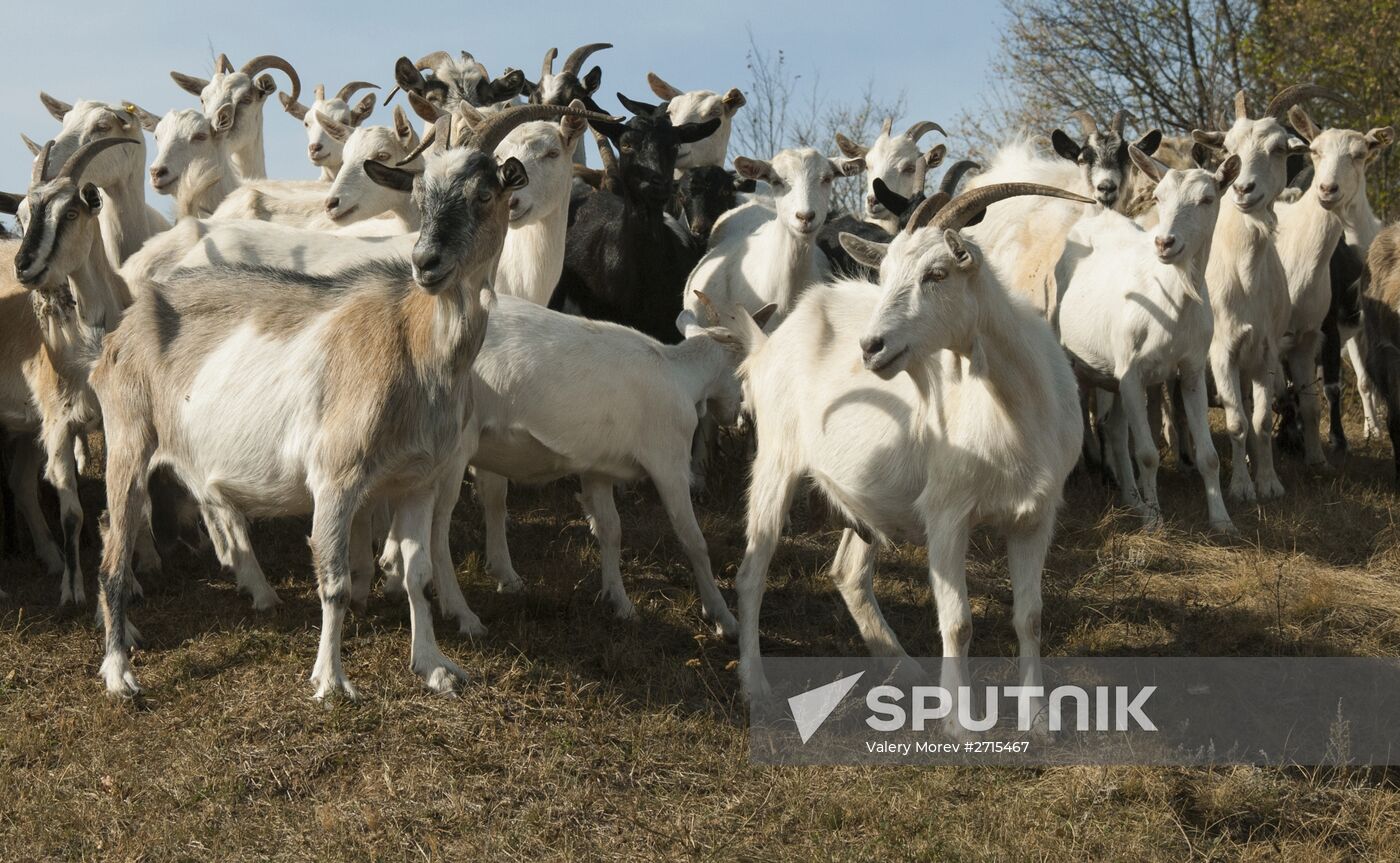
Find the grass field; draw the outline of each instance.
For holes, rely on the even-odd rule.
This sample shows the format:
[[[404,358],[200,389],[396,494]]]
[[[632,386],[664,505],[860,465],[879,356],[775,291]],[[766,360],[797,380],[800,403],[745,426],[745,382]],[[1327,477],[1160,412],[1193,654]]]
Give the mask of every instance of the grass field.
[[[146,640],[134,663],[148,695],[136,703],[106,699],[96,675],[101,649],[90,613],[56,613],[57,585],[28,558],[2,561],[0,583],[13,599],[0,607],[0,672],[0,860],[462,860],[481,859],[970,860],[1395,859],[1400,856],[1400,775],[1392,771],[1118,768],[751,768],[735,672],[736,647],[708,635],[681,551],[650,487],[621,492],[625,581],[641,615],[618,623],[596,601],[598,556],[569,484],[512,491],[512,550],[528,591],[499,596],[481,563],[482,536],[474,501],[464,494],[452,537],[468,599],[491,631],[475,642],[439,630],[444,650],[473,675],[459,698],[431,697],[408,671],[408,608],[375,592],[367,612],[347,619],[345,665],[363,700],[322,707],[309,698],[319,612],[302,521],[259,524],[253,540],[284,604],[272,613],[256,614],[213,560],[182,551],[145,585],[148,599],[133,614]],[[1388,444],[1362,444],[1352,421],[1353,451],[1336,474],[1317,477],[1284,459],[1285,500],[1232,513],[1244,538],[1223,543],[1206,537],[1199,478],[1166,468],[1161,481],[1168,531],[1145,536],[1095,479],[1072,477],[1044,583],[1046,655],[1396,655],[1400,650],[1400,524]],[[770,655],[861,655],[863,644],[824,571],[840,535],[815,505],[799,507],[770,574],[762,627]],[[939,649],[922,550],[903,546],[883,553],[877,587],[886,615],[910,652],[935,655]],[[1000,547],[979,535],[969,573],[974,615],[973,655],[1013,655],[1010,592]],[[720,475],[698,508],[728,601],[743,547],[743,472]],[[83,489],[91,520],[103,505],[101,483],[90,478]],[[91,595],[97,548],[84,546]]]

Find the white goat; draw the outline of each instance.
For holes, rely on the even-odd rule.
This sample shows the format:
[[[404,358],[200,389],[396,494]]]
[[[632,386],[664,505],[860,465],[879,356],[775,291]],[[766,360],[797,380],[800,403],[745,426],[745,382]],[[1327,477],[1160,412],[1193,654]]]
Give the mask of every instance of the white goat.
[[[1220,489],[1219,461],[1210,436],[1206,378],[1213,323],[1205,276],[1221,194],[1236,180],[1240,159],[1231,155],[1216,172],[1167,170],[1133,146],[1130,157],[1156,185],[1154,196],[1160,220],[1152,236],[1123,214],[1108,209],[1073,226],[1055,276],[1060,292],[1057,320],[1060,338],[1081,381],[1100,389],[1100,410],[1112,447],[1112,464],[1124,503],[1138,511],[1150,528],[1162,525],[1156,485],[1159,456],[1149,417],[1147,391],[1179,378],[1194,446],[1195,464],[1203,479],[1211,529],[1235,533]],[[1138,469],[1135,477],[1128,446],[1129,431]]]
[[[360,126],[373,110],[378,94],[368,93],[353,108],[348,102],[357,90],[368,88],[378,89],[378,85],[361,81],[353,81],[341,87],[334,97],[327,99],[323,83],[314,88],[315,99],[309,108],[284,93],[279,93],[279,98],[286,112],[302,122],[308,139],[307,155],[312,165],[320,169],[322,182],[330,182],[334,179],[342,164],[342,151],[344,139],[327,133],[319,118],[325,117],[338,124],[352,128]]]
[[[709,90],[682,91],[666,82],[654,73],[647,73],[648,84],[655,95],[667,102],[667,111],[674,126],[705,122],[717,118],[720,122],[717,130],[704,139],[680,146],[674,168],[678,173],[689,168],[709,165],[723,167],[726,159],[735,113],[746,104],[746,98],[738,88],[731,88],[722,95]]]
[[[1007,184],[964,193],[933,215],[943,197],[929,198],[889,246],[845,235],[848,251],[864,265],[880,269],[880,284],[846,279],[808,293],[770,338],[752,323],[731,334],[750,352],[741,367],[746,399],[755,412],[758,447],[750,488],[746,554],[737,576],[740,626],[740,677],[748,697],[766,697],[770,691],[761,663],[758,616],[766,576],[794,490],[806,474],[852,525],[844,533],[831,571],[869,649],[878,655],[906,655],[880,611],[871,588],[879,540],[905,537],[926,543],[945,661],[941,685],[955,693],[967,682],[966,661],[972,628],[964,568],[970,531],[980,523],[995,526],[1006,536],[1023,685],[1040,686],[1040,578],[1065,480],[1079,455],[1081,432],[1074,375],[1048,324],[1011,296],[981,264],[979,250],[960,229],[987,204],[1016,194],[1051,194],[1079,199],[1067,192],[1029,184]]]
[[[210,80],[171,71],[171,78],[183,89],[200,98],[204,114],[211,119],[219,118],[224,125],[216,125],[216,131],[227,133],[233,161],[241,179],[261,179],[266,177],[265,156],[263,138],[263,109],[267,96],[276,91],[276,84],[270,75],[257,75],[266,69],[277,69],[288,75],[292,84],[291,100],[295,101],[300,93],[300,82],[295,70],[286,60],[274,55],[259,55],[236,71],[226,55],[220,54],[217,59],[215,72]],[[232,115],[219,111],[226,105],[233,108]]]
[[[1243,90],[1235,96],[1235,122],[1228,132],[1195,130],[1196,142],[1240,156],[1241,167],[1233,186],[1232,207],[1223,207],[1216,224],[1206,276],[1214,320],[1211,363],[1232,446],[1230,495],[1244,501],[1277,498],[1285,492],[1273,465],[1272,404],[1279,377],[1279,348],[1288,326],[1290,306],[1286,273],[1275,244],[1277,220],[1273,207],[1286,182],[1286,160],[1290,152],[1306,152],[1307,144],[1289,136],[1281,121],[1289,107],[1308,95],[1307,88],[1291,87],[1276,95],[1261,119],[1250,119]],[[1251,479],[1247,455],[1252,456],[1254,475]]]
[[[401,260],[366,264],[325,279],[276,270],[212,267],[181,273],[134,304],[123,326],[108,337],[91,379],[103,408],[107,430],[110,528],[104,548],[101,587],[107,641],[102,671],[109,693],[130,695],[139,689],[130,665],[123,580],[151,466],[168,464],[205,509],[222,508],[231,520],[313,510],[312,542],[322,603],[322,640],[312,675],[318,698],[338,692],[356,694],[341,668],[341,633],[353,572],[367,574],[363,552],[370,506],[391,503],[405,567],[413,630],[412,667],[433,690],[449,691],[464,674],[439,651],[423,589],[431,572],[428,551],[438,473],[459,446],[471,408],[469,370],[485,334],[490,281],[506,233],[510,193],[528,181],[517,160],[498,166],[490,154],[508,131],[521,122],[571,111],[550,106],[532,106],[494,115],[459,147],[431,158],[421,179],[424,222],[410,264]],[[369,174],[397,187],[413,185],[415,174],[372,163]]]
[[[739,304],[753,313],[770,302],[778,306],[777,320],[791,309],[802,291],[829,274],[829,265],[814,241],[829,211],[831,190],[836,176],[856,174],[865,167],[860,157],[836,161],[810,148],[782,150],[769,162],[741,157],[734,159],[735,170],[743,177],[768,183],[772,200],[755,200],[726,213],[717,222],[710,237],[710,249],[689,275],[684,300],[687,310],[704,315],[695,291],[703,293],[722,308]]]
[[[225,134],[215,131],[215,124],[196,109],[171,110],[157,122],[154,131],[158,150],[150,168],[151,184],[156,193],[174,196],[176,218],[209,217],[239,185],[239,179],[231,159]],[[232,111],[225,105],[220,111]]]
[[[931,121],[918,121],[898,136],[892,132],[893,117],[886,117],[879,134],[869,147],[853,142],[840,133],[836,135],[837,146],[846,157],[863,160],[866,168],[866,190],[864,198],[864,219],[883,228],[892,236],[899,230],[898,214],[889,212],[878,200],[874,190],[874,180],[879,179],[892,191],[907,198],[923,191],[927,172],[941,164],[947,152],[946,145],[938,144],[926,151],[921,151],[918,142],[921,137],[931,131],[947,134],[938,124]]]

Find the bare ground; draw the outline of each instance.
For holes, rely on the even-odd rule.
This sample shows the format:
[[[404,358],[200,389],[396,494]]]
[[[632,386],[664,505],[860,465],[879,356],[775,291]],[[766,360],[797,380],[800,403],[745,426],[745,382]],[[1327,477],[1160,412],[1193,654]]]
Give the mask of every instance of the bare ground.
[[[1400,789],[1395,771],[1118,768],[751,768],[731,646],[707,633],[681,552],[649,487],[621,493],[625,581],[641,615],[633,622],[614,621],[598,601],[597,553],[568,483],[512,493],[512,547],[527,593],[498,595],[480,560],[482,537],[474,501],[465,494],[453,528],[460,580],[491,633],[474,642],[438,628],[443,646],[474,678],[458,698],[429,696],[408,670],[408,608],[378,595],[346,624],[346,667],[363,700],[322,707],[309,697],[319,615],[303,520],[258,525],[253,542],[285,603],[272,613],[255,613],[211,558],[183,551],[146,585],[147,599],[134,613],[146,639],[135,664],[148,695],[136,703],[106,699],[96,676],[101,650],[90,612],[57,613],[57,585],[28,557],[0,561],[0,585],[13,595],[0,612],[0,791],[0,860],[65,860],[875,859],[1382,860],[1400,857]],[[1166,467],[1161,478],[1169,531],[1145,536],[1096,479],[1073,477],[1044,582],[1046,655],[1395,655],[1400,649],[1400,526],[1388,444],[1362,443],[1353,417],[1353,450],[1339,473],[1318,477],[1285,458],[1286,499],[1257,508],[1232,508],[1244,539],[1222,543],[1206,536],[1199,479]],[[860,655],[863,645],[824,571],[839,534],[816,505],[800,505],[770,575],[762,625],[771,654]],[[940,648],[921,549],[902,547],[883,553],[877,589],[886,614],[911,652],[935,655]],[[985,535],[977,537],[969,574],[974,614],[973,655],[1013,655],[1003,551]],[[743,547],[743,472],[721,475],[700,503],[702,523],[727,598]],[[91,521],[103,504],[101,483],[90,478],[83,489]],[[85,543],[90,596],[97,548]]]

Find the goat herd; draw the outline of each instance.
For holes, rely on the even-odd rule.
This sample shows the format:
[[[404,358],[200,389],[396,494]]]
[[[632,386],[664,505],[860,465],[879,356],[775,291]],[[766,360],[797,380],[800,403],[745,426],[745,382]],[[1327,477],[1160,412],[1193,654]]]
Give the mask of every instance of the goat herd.
[[[0,410],[10,494],[41,561],[61,579],[60,603],[85,602],[77,486],[89,430],[104,429],[107,507],[99,581],[108,691],[137,694],[127,600],[159,563],[163,537],[202,521],[211,548],[260,610],[278,602],[249,541],[248,519],[309,513],[323,624],[312,679],[317,697],[356,694],[340,662],[346,607],[366,600],[377,564],[411,606],[411,667],[432,690],[451,691],[466,675],[438,649],[427,587],[464,634],[485,631],[462,595],[448,543],[448,521],[470,467],[486,520],[486,560],[502,591],[522,588],[506,543],[506,485],[575,476],[601,552],[603,594],[619,617],[636,614],[621,580],[616,484],[650,478],[692,567],[707,619],[741,646],[740,678],[750,697],[766,693],[757,632],[764,580],[797,485],[810,477],[845,525],[831,574],[871,651],[904,656],[871,590],[878,545],[893,538],[925,543],[945,658],[966,660],[972,626],[964,568],[971,529],[988,524],[1006,537],[1023,684],[1040,685],[1040,579],[1066,477],[1081,459],[1104,466],[1149,528],[1162,523],[1155,482],[1162,445],[1201,473],[1211,528],[1233,532],[1207,416],[1212,379],[1231,446],[1229,496],[1246,502],[1284,494],[1273,464],[1275,399],[1291,381],[1306,461],[1321,465],[1319,360],[1336,418],[1342,351],[1355,365],[1370,430],[1385,398],[1392,437],[1400,430],[1400,227],[1383,230],[1366,199],[1365,168],[1392,141],[1392,130],[1317,129],[1301,105],[1336,95],[1315,86],[1289,86],[1255,116],[1240,93],[1232,126],[1173,141],[1154,130],[1130,142],[1122,111],[1105,126],[1078,112],[1080,135],[1009,141],[985,168],[958,161],[927,196],[924,176],[944,161],[946,146],[920,147],[931,121],[897,132],[889,120],[869,147],[837,136],[838,157],[805,148],[724,163],[742,92],[681,91],[651,74],[657,105],[618,96],[626,121],[596,105],[602,71],[582,67],[605,43],[574,50],[557,73],[551,48],[535,82],[516,69],[493,79],[469,53],[398,59],[393,76],[422,129],[397,105],[388,126],[369,125],[376,85],[356,81],[304,105],[295,68],[273,55],[236,67],[221,54],[211,80],[171,73],[202,105],[157,116],[133,104],[41,99],[62,128],[35,152],[29,192],[0,198],[24,229],[9,245],[15,280],[0,291]],[[744,417],[755,440],[737,622],[717,587],[691,499],[719,431]],[[318,181],[269,181],[264,175],[263,108],[278,85],[270,70],[291,80],[281,106],[304,125]],[[828,216],[837,177],[867,175],[864,216]],[[63,545],[51,539],[37,497],[40,471],[58,491]],[[154,192],[174,198],[173,226],[145,203],[145,173]],[[603,167],[585,167],[580,140],[591,126]],[[1289,185],[1289,157],[1311,153],[1310,175]],[[157,154],[147,170],[145,132],[153,132]]]

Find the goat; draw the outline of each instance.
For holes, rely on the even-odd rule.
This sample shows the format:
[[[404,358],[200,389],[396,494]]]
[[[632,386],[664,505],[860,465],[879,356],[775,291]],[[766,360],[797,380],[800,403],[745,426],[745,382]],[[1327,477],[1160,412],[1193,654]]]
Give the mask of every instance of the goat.
[[[54,144],[46,144],[34,165],[32,184],[27,195],[28,217],[24,237],[13,250],[15,280],[30,292],[32,310],[15,309],[20,294],[10,293],[13,316],[6,318],[16,330],[6,339],[15,345],[2,370],[9,385],[3,388],[11,398],[23,391],[29,405],[7,405],[0,413],[13,432],[37,432],[45,460],[45,476],[58,493],[64,539],[60,604],[87,602],[78,552],[83,519],[74,444],[79,435],[96,426],[101,414],[86,381],[104,334],[116,327],[121,318],[125,292],[100,249],[98,217],[103,202],[96,186],[87,180],[86,171],[101,154],[114,148],[135,148],[138,142],[122,137],[109,137],[83,145],[48,179]],[[47,565],[53,566],[52,546],[28,487],[20,497],[34,541]]]
[[[123,326],[109,336],[90,378],[107,422],[109,528],[103,550],[101,594],[106,636],[102,672],[109,693],[127,695],[140,691],[128,655],[124,581],[136,519],[143,506],[151,466],[169,465],[205,510],[221,509],[230,523],[246,517],[313,511],[312,543],[322,607],[321,641],[312,675],[318,699],[336,692],[356,696],[341,666],[340,645],[352,570],[363,572],[368,542],[352,543],[352,536],[365,537],[369,507],[383,501],[395,506],[394,529],[403,552],[413,631],[412,668],[432,690],[449,691],[464,673],[438,650],[423,590],[431,569],[427,556],[437,473],[459,446],[470,408],[469,370],[485,334],[492,273],[506,234],[510,194],[528,181],[518,160],[497,165],[491,154],[504,135],[521,122],[576,112],[552,106],[527,106],[492,116],[453,148],[448,123],[436,128],[436,152],[421,175],[372,162],[366,171],[384,183],[406,189],[418,183],[423,223],[410,260],[371,261],[325,279],[271,268],[219,265],[177,273],[133,305]]]
[[[598,112],[603,112],[593,98],[601,84],[602,75],[601,68],[597,65],[581,76],[582,66],[593,53],[613,47],[611,43],[591,43],[578,47],[567,56],[560,72],[556,74],[553,69],[553,64],[558,52],[556,48],[551,48],[545,53],[538,82],[525,82],[523,90],[530,104],[568,105],[577,100],[589,109]],[[576,149],[573,159],[576,164],[585,164],[582,149]]]
[[[878,224],[848,213],[827,221],[818,234],[817,245],[825,255],[833,273],[843,277],[876,278],[876,274],[855,261],[840,243],[840,234],[846,233],[877,242],[889,242],[895,235]],[[877,178],[871,183],[871,192],[876,198],[881,211],[894,215],[896,232],[905,225],[917,207],[926,197],[922,188],[906,196],[892,191],[881,179]],[[967,160],[960,160],[948,168],[940,182],[939,190],[950,198],[956,195],[958,185],[969,171],[981,169],[977,163]]]
[[[756,182],[718,166],[705,165],[682,170],[677,181],[673,215],[687,228],[697,248],[707,246],[714,227],[721,216],[739,206],[741,194],[752,194],[756,188]]]
[[[151,184],[156,193],[174,196],[176,219],[210,216],[240,184],[228,150],[226,135],[215,131],[215,124],[201,112],[193,109],[171,110],[157,122],[154,131],[158,150],[150,169]],[[230,106],[223,106],[220,111],[231,111]]]
[[[82,147],[97,140],[116,139],[129,140],[137,144],[108,151],[86,168],[85,174],[108,198],[109,206],[102,207],[99,216],[102,238],[98,251],[105,250],[110,268],[117,269],[151,237],[167,229],[170,225],[156,210],[147,205],[144,194],[146,146],[144,136],[146,113],[130,103],[115,105],[85,99],[71,105],[40,92],[41,103],[63,126],[53,140],[50,165],[63,165]],[[25,139],[36,156],[41,148]]]
[[[1242,501],[1277,498],[1285,492],[1273,465],[1272,404],[1279,376],[1279,348],[1288,327],[1290,310],[1287,276],[1274,240],[1278,222],[1273,203],[1285,187],[1287,155],[1307,152],[1308,144],[1288,134],[1282,123],[1288,109],[1321,89],[1295,85],[1284,89],[1271,100],[1263,116],[1251,120],[1243,89],[1235,97],[1235,121],[1228,132],[1193,130],[1193,138],[1202,145],[1241,157],[1241,168],[1233,186],[1232,207],[1223,207],[1216,224],[1206,276],[1214,320],[1211,350],[1211,364],[1232,447],[1230,495]],[[1253,457],[1254,478],[1250,476],[1247,453]]]
[[[741,366],[745,399],[755,412],[758,449],[750,481],[746,552],[738,573],[740,678],[750,699],[771,695],[761,663],[758,617],[766,575],[797,483],[808,475],[851,526],[844,531],[831,571],[870,651],[902,658],[904,651],[879,610],[872,588],[877,542],[902,536],[925,541],[945,660],[941,684],[954,694],[967,679],[966,658],[972,629],[964,575],[969,532],[981,522],[1001,529],[1007,539],[1023,685],[1040,686],[1040,578],[1066,476],[1078,456],[1081,432],[1074,376],[1047,323],[1011,297],[982,264],[977,245],[960,231],[982,208],[1013,195],[1042,194],[1089,200],[1065,191],[1028,183],[977,188],[949,202],[939,195],[925,202],[889,246],[851,237],[851,254],[880,273],[880,283],[841,280],[805,294],[788,318],[769,337],[752,321],[716,337],[734,339],[748,354]]]
[[[493,80],[485,67],[466,51],[461,51],[459,58],[453,58],[448,52],[439,50],[422,57],[415,63],[402,56],[396,62],[394,71],[396,86],[386,99],[386,104],[398,89],[416,95],[444,110],[451,111],[463,103],[475,108],[493,108],[516,99],[527,84],[523,72],[512,69]],[[432,72],[432,77],[425,77],[424,71]]]
[[[675,159],[678,148],[713,134],[720,120],[674,126],[664,108],[634,101],[618,93],[619,100],[635,115],[626,122],[591,120],[591,126],[619,146],[620,195],[598,190],[589,194],[577,208],[567,234],[563,273],[549,305],[556,310],[576,309],[585,317],[607,320],[634,327],[666,344],[678,340],[674,324],[682,308],[682,287],[700,255],[678,225],[666,217],[664,210],[673,196]]]
[[[1116,112],[1107,131],[1102,130],[1089,112],[1080,110],[1070,116],[1078,120],[1085,138],[1081,145],[1060,129],[1055,129],[1051,135],[1051,142],[1057,154],[1079,166],[1083,184],[1103,207],[1126,212],[1132,197],[1126,193],[1130,183],[1132,163],[1129,156],[1129,143],[1123,136],[1125,123],[1130,114],[1122,109]],[[1139,139],[1135,145],[1146,155],[1153,156],[1164,138],[1159,130],[1153,129]]]
[[[1211,530],[1235,534],[1221,491],[1218,458],[1210,438],[1206,378],[1213,323],[1205,275],[1221,195],[1236,180],[1241,159],[1231,155],[1215,173],[1199,169],[1184,171],[1166,169],[1132,145],[1129,156],[1143,173],[1157,183],[1154,195],[1160,221],[1152,235],[1118,212],[1106,210],[1073,226],[1054,277],[1060,291],[1057,320],[1060,339],[1081,382],[1100,389],[1100,410],[1113,450],[1112,464],[1124,503],[1139,513],[1149,528],[1160,528],[1162,519],[1156,484],[1159,454],[1148,411],[1147,391],[1179,379],[1195,452],[1194,461],[1204,483]],[[1130,430],[1137,469],[1135,476],[1128,443]]]
[[[1395,483],[1400,486],[1400,225],[1389,225],[1376,234],[1368,249],[1366,274],[1363,278],[1362,305],[1362,322],[1364,327],[1365,365],[1370,381],[1386,408],[1388,431],[1392,447]]]
[[[734,116],[746,103],[746,98],[738,88],[731,88],[722,95],[709,90],[682,91],[669,84],[654,73],[649,72],[647,78],[651,91],[665,102],[665,108],[674,126],[698,125],[714,120],[718,121],[715,131],[701,139],[684,143],[678,151],[675,166],[677,171],[704,165],[723,166],[726,160]]]
[[[219,116],[226,125],[215,125],[215,131],[227,134],[232,160],[240,177],[246,180],[266,178],[265,156],[263,140],[263,109],[267,96],[276,91],[276,84],[271,76],[257,74],[269,69],[276,69],[285,73],[291,81],[290,99],[295,103],[300,93],[300,82],[294,68],[284,59],[275,55],[259,55],[236,70],[225,54],[219,54],[212,79],[204,79],[172,71],[171,76],[178,86],[201,99],[202,111],[212,120]],[[226,105],[232,107],[232,114],[220,112],[220,108]]]
[[[303,123],[308,139],[307,155],[312,165],[320,169],[322,182],[331,182],[341,168],[344,137],[328,134],[321,122],[322,116],[344,127],[359,127],[372,112],[378,95],[370,92],[353,107],[348,102],[357,90],[369,88],[378,89],[378,85],[362,81],[353,81],[344,85],[332,99],[326,98],[324,85],[318,84],[314,90],[315,98],[311,106],[307,107],[284,93],[278,94],[285,111]]]
[[[883,121],[880,133],[869,147],[853,142],[841,133],[836,133],[836,143],[842,154],[849,158],[863,160],[867,173],[867,184],[864,199],[864,219],[881,227],[892,237],[899,229],[896,215],[883,207],[874,191],[874,181],[879,180],[893,193],[907,197],[922,193],[927,172],[941,164],[947,152],[946,145],[938,144],[926,151],[921,151],[918,142],[921,137],[931,131],[947,136],[941,125],[930,121],[918,121],[898,136],[892,133],[893,116]]]
[[[815,244],[817,232],[826,220],[834,178],[858,173],[866,167],[859,157],[836,161],[810,148],[782,150],[770,162],[742,157],[734,159],[736,172],[747,179],[765,182],[771,190],[771,201],[753,201],[727,213],[717,223],[710,239],[710,248],[691,273],[686,284],[685,307],[698,313],[698,291],[724,307],[739,305],[753,312],[770,303],[777,304],[776,321],[789,312],[803,290],[828,275],[827,261]]]

